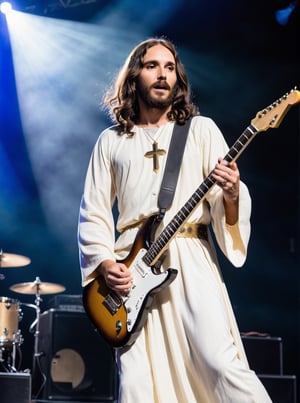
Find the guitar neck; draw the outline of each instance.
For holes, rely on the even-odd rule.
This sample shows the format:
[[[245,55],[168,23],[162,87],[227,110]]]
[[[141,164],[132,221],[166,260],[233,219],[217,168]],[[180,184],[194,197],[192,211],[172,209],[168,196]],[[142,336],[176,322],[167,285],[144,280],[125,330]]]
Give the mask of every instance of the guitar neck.
[[[213,176],[213,171],[212,171],[200,185],[184,205],[164,229],[158,237],[152,244],[143,258],[144,262],[149,266],[153,266],[167,249],[170,242],[174,237],[182,225],[186,222],[188,218],[197,206],[205,197],[216,182]],[[246,148],[258,132],[258,130],[255,126],[250,124],[237,140],[223,159],[229,163],[236,160]]]

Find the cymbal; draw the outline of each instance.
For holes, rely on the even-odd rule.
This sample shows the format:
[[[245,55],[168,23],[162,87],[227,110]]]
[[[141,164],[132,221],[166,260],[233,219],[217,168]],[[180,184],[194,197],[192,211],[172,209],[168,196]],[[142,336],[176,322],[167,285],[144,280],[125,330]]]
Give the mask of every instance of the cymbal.
[[[29,264],[31,262],[30,258],[29,258],[25,256],[14,254],[4,253],[0,251],[0,268],[17,267],[25,266]]]
[[[10,287],[10,290],[23,294],[49,294],[60,293],[64,291],[65,291],[65,287],[59,284],[36,281],[32,282],[28,282],[20,283],[14,285]]]

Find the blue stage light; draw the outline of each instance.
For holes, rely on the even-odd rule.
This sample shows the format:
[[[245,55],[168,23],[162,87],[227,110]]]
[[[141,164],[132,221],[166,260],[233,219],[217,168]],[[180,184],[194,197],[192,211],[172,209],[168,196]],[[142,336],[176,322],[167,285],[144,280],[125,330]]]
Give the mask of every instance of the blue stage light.
[[[291,15],[298,4],[300,2],[297,0],[295,0],[286,7],[286,8],[278,10],[275,12],[275,16],[276,20],[279,24],[284,26],[285,25],[287,24]]]

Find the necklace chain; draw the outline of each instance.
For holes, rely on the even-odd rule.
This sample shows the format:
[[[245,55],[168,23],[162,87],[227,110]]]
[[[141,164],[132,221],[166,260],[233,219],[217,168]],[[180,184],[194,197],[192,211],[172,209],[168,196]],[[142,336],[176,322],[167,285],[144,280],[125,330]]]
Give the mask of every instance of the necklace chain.
[[[160,128],[158,127],[153,127],[149,128],[142,128],[142,129],[148,138],[149,139],[153,142],[157,142],[161,134],[161,132],[155,139],[155,136],[158,132]]]

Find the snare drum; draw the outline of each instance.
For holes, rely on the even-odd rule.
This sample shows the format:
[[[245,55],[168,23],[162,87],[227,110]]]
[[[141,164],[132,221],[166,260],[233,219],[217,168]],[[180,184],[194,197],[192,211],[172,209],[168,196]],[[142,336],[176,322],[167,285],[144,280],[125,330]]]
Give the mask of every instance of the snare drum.
[[[0,347],[10,347],[16,344],[22,344],[22,338],[21,333],[18,329],[20,308],[19,310],[19,300],[13,299],[6,297],[0,297]]]

